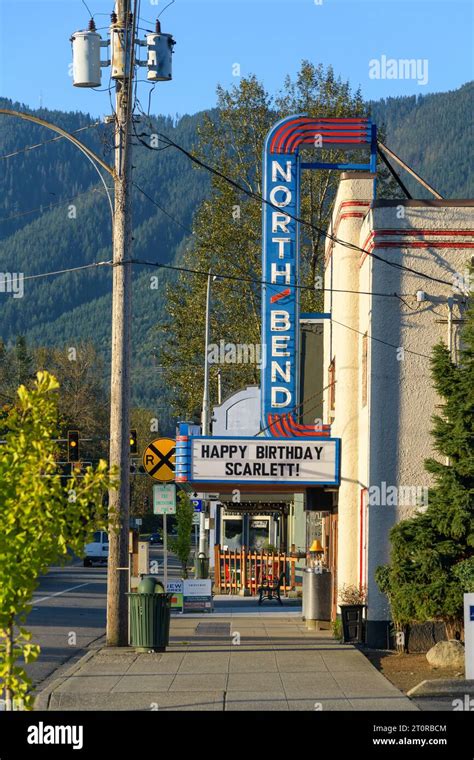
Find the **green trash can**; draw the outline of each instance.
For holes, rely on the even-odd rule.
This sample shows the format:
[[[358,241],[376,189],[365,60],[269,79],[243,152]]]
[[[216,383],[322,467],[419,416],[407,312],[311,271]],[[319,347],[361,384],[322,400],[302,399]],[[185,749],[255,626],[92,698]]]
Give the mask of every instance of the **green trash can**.
[[[163,593],[165,590],[163,584],[154,576],[143,576],[140,581],[137,588],[138,593]]]
[[[164,651],[169,644],[170,615],[172,594],[162,592],[162,584],[153,583],[154,579],[145,578],[139,583],[138,592],[126,594],[129,598],[130,639],[130,645],[136,647],[139,651],[152,652]],[[152,592],[144,589],[155,588]],[[144,581],[152,581],[147,583]]]
[[[198,579],[207,579],[209,576],[209,559],[204,552],[200,552],[195,560],[195,577]]]

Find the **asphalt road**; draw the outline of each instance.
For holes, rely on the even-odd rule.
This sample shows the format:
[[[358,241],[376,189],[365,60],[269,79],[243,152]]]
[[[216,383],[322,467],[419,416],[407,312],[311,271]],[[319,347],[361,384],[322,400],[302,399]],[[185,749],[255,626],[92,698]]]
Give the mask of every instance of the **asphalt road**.
[[[52,567],[46,575],[41,577],[39,586],[33,597],[33,608],[28,618],[27,627],[33,634],[32,641],[41,645],[41,653],[37,661],[27,666],[27,670],[35,686],[45,681],[59,668],[66,663],[69,667],[72,659],[81,657],[86,647],[105,635],[106,617],[106,579],[107,571],[105,567],[83,568],[82,560],[74,559],[70,565],[62,567]],[[163,547],[150,547],[150,564],[154,561],[158,561],[158,575],[162,579],[163,569]],[[180,566],[176,557],[169,555],[168,578],[180,577]]]

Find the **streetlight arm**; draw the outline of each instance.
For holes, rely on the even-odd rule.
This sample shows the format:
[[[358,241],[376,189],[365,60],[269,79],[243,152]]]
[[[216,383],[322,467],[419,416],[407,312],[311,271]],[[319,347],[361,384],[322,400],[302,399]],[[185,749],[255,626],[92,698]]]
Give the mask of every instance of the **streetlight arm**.
[[[96,162],[113,177],[115,177],[115,170],[98,155],[70,133],[58,126],[33,115],[27,113],[6,109],[0,109],[0,114],[17,117],[26,120],[31,121],[39,125],[49,129],[59,134],[63,137],[71,142],[90,158]]]
[[[15,116],[38,124],[58,133],[62,137],[72,142],[85,156],[90,162],[96,171],[104,187],[108,200],[113,225],[114,213],[112,201],[108,187],[103,177],[96,164],[96,162],[110,174],[115,179],[115,170],[105,162],[93,151],[83,144],[76,138],[72,135],[58,126],[30,114],[6,109],[0,109],[0,114]]]

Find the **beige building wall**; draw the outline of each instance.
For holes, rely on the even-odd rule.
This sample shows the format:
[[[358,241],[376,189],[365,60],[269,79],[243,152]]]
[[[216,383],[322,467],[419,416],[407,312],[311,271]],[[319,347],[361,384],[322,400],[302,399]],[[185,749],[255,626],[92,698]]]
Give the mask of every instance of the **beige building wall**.
[[[453,351],[455,355],[464,297],[452,285],[459,282],[473,251],[473,205],[465,201],[378,201],[370,205],[372,177],[361,173],[348,173],[342,176],[333,216],[332,229],[338,239],[353,243],[396,266],[391,265],[337,243],[327,243],[325,287],[334,290],[325,294],[325,310],[332,313],[331,325],[325,337],[324,359],[325,369],[335,358],[336,402],[331,435],[341,438],[341,483],[339,494],[338,586],[347,583],[368,584],[368,633],[382,646],[389,616],[386,598],[379,592],[374,579],[375,568],[389,558],[389,533],[391,525],[416,511],[416,494],[423,499],[430,480],[423,467],[426,457],[437,456],[432,447],[431,418],[439,402],[432,387],[429,357],[434,345],[441,340],[448,342],[448,298],[452,298],[453,332]],[[367,350],[366,394],[364,390],[363,354],[365,333]],[[326,391],[324,410],[325,421],[331,421],[329,395]],[[426,279],[399,268],[399,263],[433,279]],[[417,301],[416,291],[426,292],[426,301]],[[337,293],[336,289],[359,291],[355,293]],[[386,494],[389,487],[396,487],[397,493]]]
[[[324,364],[327,373],[330,363],[335,361],[335,410],[329,409],[330,389],[325,393],[325,422],[332,422],[332,436],[341,438],[341,481],[338,498],[338,586],[358,583],[359,545],[356,534],[358,522],[360,490],[359,457],[360,426],[361,422],[359,411],[360,365],[358,331],[360,305],[358,292],[359,288],[360,260],[359,252],[355,249],[328,241],[326,252],[326,270],[325,287],[333,290],[325,291],[325,311],[333,314],[325,338]],[[335,205],[331,233],[336,237],[358,246],[361,225],[370,205],[373,191],[373,175],[358,172],[342,174]]]

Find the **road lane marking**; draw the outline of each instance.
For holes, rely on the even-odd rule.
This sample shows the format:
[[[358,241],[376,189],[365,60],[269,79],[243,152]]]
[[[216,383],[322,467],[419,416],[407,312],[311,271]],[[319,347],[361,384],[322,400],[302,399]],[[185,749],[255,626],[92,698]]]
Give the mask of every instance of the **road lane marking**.
[[[54,597],[57,596],[67,593],[78,588],[83,587],[89,585],[91,585],[91,581],[86,583],[80,584],[65,590],[48,595],[50,596],[43,597],[39,599],[33,599],[33,604],[35,605],[39,603]]]

